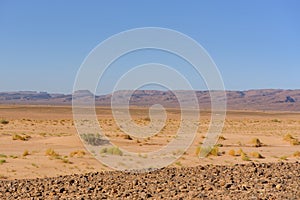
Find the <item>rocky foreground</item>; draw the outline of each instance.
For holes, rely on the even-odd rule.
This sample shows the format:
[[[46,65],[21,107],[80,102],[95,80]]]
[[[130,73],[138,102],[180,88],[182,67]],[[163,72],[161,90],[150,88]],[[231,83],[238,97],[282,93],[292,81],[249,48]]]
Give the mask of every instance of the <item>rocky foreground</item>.
[[[0,181],[0,199],[254,199],[300,199],[300,162],[288,163],[281,163],[256,164],[254,163],[229,166],[201,166],[190,168],[166,168],[159,170],[145,173],[127,172],[102,172],[77,175],[62,176],[53,178],[22,180],[4,180]]]

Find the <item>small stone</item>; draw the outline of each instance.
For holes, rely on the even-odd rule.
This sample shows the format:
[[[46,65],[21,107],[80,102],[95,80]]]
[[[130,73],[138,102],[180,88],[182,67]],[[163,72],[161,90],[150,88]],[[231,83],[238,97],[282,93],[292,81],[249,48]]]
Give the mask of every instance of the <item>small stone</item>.
[[[282,187],[282,185],[281,184],[277,184],[276,187],[276,189],[280,190]]]
[[[133,180],[133,182],[132,182],[134,186],[138,185],[138,180]]]
[[[225,188],[229,189],[232,185],[232,183],[227,183],[225,186]]]

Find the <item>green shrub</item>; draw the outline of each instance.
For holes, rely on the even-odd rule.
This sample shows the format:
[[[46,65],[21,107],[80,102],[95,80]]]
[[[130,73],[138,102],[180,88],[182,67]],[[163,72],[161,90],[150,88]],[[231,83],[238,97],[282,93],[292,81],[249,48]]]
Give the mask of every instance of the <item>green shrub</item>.
[[[7,158],[7,155],[3,154],[0,154],[0,158]]]
[[[109,147],[111,148],[104,147],[106,148],[102,148],[100,151],[101,154],[105,154],[116,155],[122,156],[123,154],[123,152],[117,147]]]
[[[1,159],[0,161],[0,165],[7,162],[6,161],[5,159]]]
[[[1,124],[5,125],[9,123],[9,121],[2,119],[0,120],[0,124]]]
[[[242,152],[241,155],[242,160],[245,161],[250,161],[250,159],[246,153]]]
[[[81,138],[88,144],[92,145],[93,146],[98,146],[104,143],[102,142],[104,141],[99,134],[87,133],[89,134],[81,134]]]

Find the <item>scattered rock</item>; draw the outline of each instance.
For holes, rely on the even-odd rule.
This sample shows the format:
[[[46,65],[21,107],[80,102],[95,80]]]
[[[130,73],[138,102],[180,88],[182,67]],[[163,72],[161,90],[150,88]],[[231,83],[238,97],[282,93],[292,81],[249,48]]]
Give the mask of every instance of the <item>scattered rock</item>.
[[[300,195],[300,163],[282,163],[258,164],[249,163],[231,166],[215,166],[211,165],[186,168],[165,168],[157,171],[140,173],[134,172],[99,172],[80,175],[75,174],[73,175],[41,179],[7,180],[0,180],[0,199],[200,199],[286,199],[299,199]]]

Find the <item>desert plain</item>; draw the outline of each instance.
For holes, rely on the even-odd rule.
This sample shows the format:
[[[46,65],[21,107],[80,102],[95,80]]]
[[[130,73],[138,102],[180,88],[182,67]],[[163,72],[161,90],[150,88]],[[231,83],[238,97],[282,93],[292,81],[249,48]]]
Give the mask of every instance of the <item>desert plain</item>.
[[[0,128],[0,179],[10,180],[54,177],[62,175],[79,174],[103,171],[114,171],[96,160],[91,152],[86,149],[75,128],[72,113],[72,107],[66,106],[1,105],[0,110],[1,119]],[[232,166],[236,164],[259,163],[290,162],[300,161],[300,113],[296,112],[248,111],[227,111],[224,127],[216,146],[210,155],[205,158],[198,159],[199,150],[208,130],[211,115],[209,111],[200,111],[199,127],[195,138],[192,144],[182,157],[168,167],[178,168],[211,165],[225,165]],[[166,145],[172,138],[176,137],[176,133],[180,124],[180,110],[176,108],[167,108],[167,117],[165,126],[158,134],[147,138],[137,138],[128,136],[119,128],[113,118],[111,109],[107,107],[97,107],[96,111],[99,123],[105,135],[119,147],[144,154]],[[136,123],[142,126],[149,124],[148,108],[142,107],[132,107],[130,111],[132,117]]]
[[[201,145],[205,139],[211,119],[211,111],[201,110],[199,120],[189,122],[197,125],[198,129],[191,145],[180,158],[164,168],[152,171],[117,171],[98,161],[94,155],[106,153],[124,157],[121,150],[138,152],[142,159],[147,158],[147,153],[162,148],[175,138],[181,121],[181,111],[177,108],[166,108],[167,117],[163,128],[153,136],[140,138],[126,134],[117,124],[109,107],[96,107],[97,118],[103,134],[114,144],[118,147],[117,151],[94,152],[89,150],[84,146],[92,140],[81,140],[74,125],[71,106],[21,105],[0,105],[0,199],[294,199],[300,199],[300,189],[300,113],[296,112],[249,111],[233,110],[227,111],[223,130],[208,156],[200,159]],[[149,108],[132,106],[130,112],[133,121],[141,127],[146,126],[153,120],[157,120],[155,116],[149,117]],[[93,141],[97,143],[98,139],[93,137]]]

